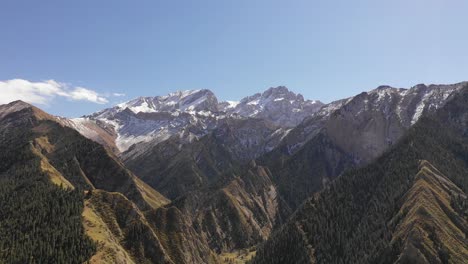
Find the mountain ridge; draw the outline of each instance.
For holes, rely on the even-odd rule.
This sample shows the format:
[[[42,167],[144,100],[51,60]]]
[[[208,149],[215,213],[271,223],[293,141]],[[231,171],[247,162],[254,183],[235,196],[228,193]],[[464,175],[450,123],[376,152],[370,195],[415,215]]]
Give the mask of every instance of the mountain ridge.
[[[318,101],[305,100],[301,95],[296,95],[285,87],[276,87],[255,95],[246,97],[232,108],[227,107],[234,104],[223,102],[219,103],[216,97],[209,89],[198,90],[178,91],[164,96],[148,97],[140,97],[107,109],[79,118],[71,119],[70,125],[86,136],[98,141],[107,142],[100,137],[107,134],[99,130],[99,126],[111,131],[115,143],[110,145],[116,146],[119,152],[127,150],[131,145],[141,142],[157,141],[161,142],[174,135],[189,131],[190,137],[200,137],[206,135],[206,132],[215,129],[220,121],[228,119],[237,119],[250,118],[263,119],[270,122],[279,127],[290,127],[298,123],[307,116],[312,114],[323,105]],[[252,101],[253,96],[258,102],[253,105]],[[87,131],[91,129],[94,133]]]
[[[60,263],[84,263],[89,257],[93,263],[115,263],[117,256],[136,263],[217,263],[216,257],[205,241],[197,237],[195,232],[183,215],[175,207],[165,208],[169,200],[140,180],[132,173],[109,151],[101,145],[84,137],[76,131],[62,124],[60,119],[52,116],[24,102],[15,102],[11,104],[0,106],[0,148],[5,151],[0,152],[0,179],[3,190],[0,206],[3,210],[10,210],[17,201],[11,197],[26,201],[22,193],[29,191],[37,201],[29,201],[2,218],[1,233],[6,235],[0,244],[0,259],[24,263],[36,258],[39,263],[43,262]],[[177,221],[175,228],[180,229],[185,239],[169,245],[163,239],[177,238],[170,230],[158,229],[147,220],[146,215],[168,209],[173,212],[172,221]],[[33,211],[22,217],[16,213],[29,208]],[[62,222],[56,223],[49,219],[47,213]],[[46,223],[54,223],[50,231],[45,227]],[[24,227],[13,226],[25,220]],[[55,235],[51,235],[52,229],[61,225],[61,229],[53,231]],[[54,195],[59,197],[58,201],[52,200]],[[15,232],[12,236],[4,232]],[[17,198],[16,193],[22,194]],[[57,216],[55,212],[63,214]],[[25,243],[30,238],[35,238]]]
[[[382,155],[364,167],[348,170],[317,194],[306,200],[282,228],[272,235],[269,240],[260,247],[252,263],[443,263],[453,257],[453,263],[460,263],[467,257],[458,255],[468,251],[466,240],[466,211],[458,210],[467,200],[458,197],[461,189],[465,198],[468,187],[466,178],[468,165],[466,161],[467,145],[466,137],[468,88],[464,88],[457,93],[442,107],[431,115],[424,115],[398,142]],[[441,221],[447,223],[442,226],[456,226],[461,232],[448,232],[461,242],[452,246],[446,236],[447,232],[437,226]],[[412,236],[407,239],[406,234],[413,234],[415,230],[422,230],[422,236]],[[391,243],[392,239],[401,238],[400,242]],[[402,253],[405,257],[398,262],[398,258]],[[423,229],[417,228],[420,220]],[[400,212],[416,212],[408,215]],[[456,249],[455,245],[462,245],[461,249]],[[405,245],[411,249],[406,252]],[[422,258],[427,261],[416,262]]]

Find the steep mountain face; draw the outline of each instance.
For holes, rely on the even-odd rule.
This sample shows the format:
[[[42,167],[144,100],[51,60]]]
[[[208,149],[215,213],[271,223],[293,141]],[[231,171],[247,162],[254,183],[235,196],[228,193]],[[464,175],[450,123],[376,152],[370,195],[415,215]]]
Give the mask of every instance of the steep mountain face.
[[[415,124],[423,114],[428,114],[432,113],[444,105],[451,94],[465,86],[465,83],[451,85],[418,85],[408,90],[398,89],[387,87],[380,87],[368,93],[363,93],[355,97],[337,111],[333,112],[333,116],[326,125],[326,128],[332,138],[336,142],[346,151],[365,163],[370,161],[382,153],[391,145],[397,141],[411,125]],[[354,140],[346,140],[351,137]]]
[[[222,124],[207,135],[198,139],[194,139],[190,142],[186,142],[184,137],[175,136],[161,143],[138,143],[120,156],[128,168],[134,172],[146,182],[167,196],[173,199],[190,191],[201,189],[226,178],[229,171],[234,170],[249,161],[272,149],[279,142],[286,132],[284,129],[278,128],[263,120],[245,119],[226,119]]]
[[[176,137],[156,145],[151,151],[146,152],[134,159],[128,159],[124,161],[127,167],[139,175],[146,182],[171,199],[175,199],[189,191],[200,189],[221,180],[225,177],[224,172],[235,169],[236,165],[228,151],[222,146],[218,144],[210,137],[205,137],[181,148],[180,138]]]
[[[133,100],[102,111],[83,118],[72,120],[79,124],[88,123],[105,124],[113,129],[116,135],[115,144],[120,151],[124,151],[134,144],[140,142],[161,142],[176,134],[185,135],[188,139],[199,136],[205,135],[208,131],[216,126],[217,120],[223,116],[216,115],[218,102],[216,98],[212,92],[208,90],[197,90],[172,93],[166,96],[148,97],[142,97]],[[82,126],[76,126],[83,135],[89,134],[86,127]]]
[[[83,213],[83,221],[87,235],[98,243],[97,252],[90,260],[91,263],[173,263],[161,243],[158,237],[150,227],[145,217],[135,204],[128,200],[124,195],[114,192],[107,192],[99,190],[95,190],[87,193],[85,201],[85,207]]]
[[[219,121],[217,128],[207,133],[206,137],[211,137],[223,146],[227,147],[234,160],[244,162],[254,159],[271,150],[277,145],[288,132],[288,130],[276,126],[267,121],[259,119],[237,119],[227,118]],[[168,153],[159,153],[158,150],[162,148],[170,153],[173,153],[163,146],[170,142],[177,142],[179,150],[186,148],[190,148],[190,144],[197,144],[196,142],[203,140],[203,137],[192,137],[188,139],[187,134],[173,136],[167,139],[159,148],[158,144],[163,143],[157,140],[146,142],[137,143],[126,151],[120,154],[123,161],[146,159],[153,155],[160,155],[164,156]]]
[[[79,118],[69,119],[65,118],[57,117],[61,124],[70,127],[74,129],[87,138],[92,140],[106,147],[116,154],[120,152],[116,144],[117,134],[112,125],[106,123],[99,120],[91,121],[86,118]]]
[[[190,143],[185,143],[178,137],[174,137],[143,151],[144,146],[135,145],[121,155],[127,167],[139,175],[146,182],[160,191],[168,197],[174,200],[173,205],[180,209],[191,220],[191,224],[200,236],[205,238],[212,249],[219,253],[250,247],[267,239],[272,230],[291,213],[281,197],[277,196],[277,190],[271,180],[271,172],[266,168],[258,166],[253,162],[246,167],[243,165],[248,157],[255,157],[266,149],[272,140],[279,141],[281,136],[277,128],[262,120],[248,119],[244,120],[230,119],[211,133]]]
[[[204,89],[202,90],[178,91],[165,96],[147,97],[141,97],[122,104],[118,105],[119,110],[128,108],[135,113],[144,112],[148,113],[155,112],[174,112],[178,111],[183,112],[188,112],[192,111],[197,112],[203,111],[214,112],[218,112],[218,101],[215,95],[209,90]],[[97,114],[102,117],[110,114],[108,109],[101,112]]]
[[[85,195],[85,208],[83,212],[84,224],[87,235],[97,242],[97,252],[89,261],[93,263],[219,263],[217,257],[209,248],[207,242],[200,239],[187,221],[187,217],[183,216],[175,207],[162,207],[145,211],[141,211],[137,206],[120,193],[113,193],[96,190]]]
[[[410,89],[399,89],[383,86],[369,92],[362,93],[354,97],[334,102],[325,106],[318,112],[290,131],[276,149],[260,158],[261,164],[265,164],[271,168],[274,180],[280,187],[280,191],[292,208],[296,208],[302,201],[313,193],[321,189],[330,181],[342,173],[345,169],[362,166],[372,161],[399,140],[404,133],[424,114],[431,114],[444,105],[451,95],[462,89],[465,83],[451,85],[418,85]]]
[[[432,263],[443,262],[462,263],[468,259],[468,249],[465,236],[468,229],[468,223],[465,218],[458,214],[451,204],[456,203],[451,201],[453,199],[466,199],[467,198],[465,193],[427,161],[421,161],[420,165],[420,169],[414,180],[413,185],[403,198],[404,202],[398,213],[391,221],[397,222],[397,226],[392,237],[390,247],[401,246],[401,253],[396,262],[399,263]]]
[[[322,131],[310,140],[299,150],[291,156],[282,155],[276,156],[277,153],[269,153],[258,163],[269,167],[272,172],[272,179],[278,187],[279,194],[287,203],[289,207],[296,209],[303,201],[314,193],[319,191],[332,181],[345,170],[357,167],[355,158],[338,145],[325,131]]]
[[[301,95],[296,95],[283,86],[269,89],[263,93],[247,97],[238,103],[232,102],[223,102],[219,103],[214,94],[208,90],[180,91],[163,96],[149,97],[141,97],[85,117],[69,120],[66,124],[76,129],[85,136],[93,140],[106,145],[118,152],[126,151],[132,145],[141,142],[145,143],[156,144],[166,140],[172,136],[177,135],[184,138],[188,141],[205,135],[225,122],[226,119],[244,119],[249,118],[262,119],[282,128],[295,126],[305,118],[318,111],[323,104],[318,101],[305,100]]]
[[[102,146],[82,136],[77,132],[61,124],[61,120],[25,103],[18,101],[0,107],[0,178],[2,189],[0,200],[0,209],[8,214],[0,217],[0,233],[4,238],[0,244],[0,262],[37,263],[82,263],[91,258],[91,262],[104,263],[115,263],[119,261],[134,263],[216,263],[216,257],[209,248],[207,242],[198,237],[188,221],[177,208],[162,208],[170,201],[136,177],[122,165],[120,161]],[[178,232],[174,233],[171,229],[160,228],[145,216],[169,210],[173,211],[171,221],[177,221]],[[170,245],[166,240],[181,240]],[[83,190],[88,192],[83,198]]]
[[[188,193],[175,200],[173,204],[192,219],[192,224],[200,235],[206,238],[212,248],[217,252],[230,252],[237,249],[249,248],[267,239],[274,228],[284,222],[287,216],[291,213],[282,199],[278,195],[276,188],[271,180],[271,173],[268,169],[251,162],[248,167],[232,179],[224,183]]]
[[[464,89],[458,93],[444,106],[429,117],[424,117],[411,128],[403,138],[382,156],[363,168],[347,171],[316,196],[306,201],[281,229],[273,235],[258,251],[253,263],[463,263],[468,257],[468,245],[465,240],[468,231],[466,210],[468,183],[467,177],[468,165],[466,158],[468,154],[467,122],[468,90]]]
[[[290,91],[285,86],[280,86],[275,88],[270,88],[262,93],[258,93],[244,98],[239,102],[226,102],[220,105],[220,110],[232,115],[233,114],[237,114],[244,117],[249,117],[258,118],[270,121],[275,124],[282,127],[293,127],[297,125],[307,117],[318,111],[324,104],[316,100],[305,100],[301,94],[296,94]]]
[[[464,87],[467,83],[458,83],[451,85],[428,85],[420,84],[408,89],[394,88],[387,86],[381,86],[369,92],[365,92],[353,97],[336,101],[325,105],[318,112],[306,119],[295,128],[288,133],[279,148],[284,154],[292,154],[309,140],[318,134],[321,130],[326,129],[349,152],[353,153],[360,158],[366,161],[373,159],[398,140],[405,131],[412,125],[416,123],[423,114],[429,114],[440,108],[449,99],[450,95]]]

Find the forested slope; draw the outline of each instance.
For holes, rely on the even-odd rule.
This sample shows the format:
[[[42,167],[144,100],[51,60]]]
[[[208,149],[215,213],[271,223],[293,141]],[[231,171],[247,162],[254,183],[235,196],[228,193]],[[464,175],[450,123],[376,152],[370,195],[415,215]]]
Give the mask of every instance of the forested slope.
[[[466,200],[468,167],[468,142],[467,137],[468,91],[465,89],[445,106],[432,116],[424,117],[393,147],[382,156],[364,168],[347,171],[318,195],[306,201],[287,223],[261,247],[252,263],[414,263],[423,258],[430,263],[460,263],[468,257]],[[426,236],[401,236],[401,232],[407,228],[410,235],[418,222],[422,226]],[[456,227],[450,234],[453,238],[448,238],[435,222]],[[418,213],[414,218],[408,213],[415,208]],[[427,178],[422,185],[421,174]],[[429,192],[434,198],[424,197]],[[425,173],[429,170],[435,173]],[[428,248],[434,252],[428,253]]]

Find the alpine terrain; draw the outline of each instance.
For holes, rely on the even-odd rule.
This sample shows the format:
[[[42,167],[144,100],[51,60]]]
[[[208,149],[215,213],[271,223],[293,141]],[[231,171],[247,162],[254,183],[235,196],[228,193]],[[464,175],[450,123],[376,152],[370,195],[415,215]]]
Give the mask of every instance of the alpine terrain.
[[[77,118],[70,119],[51,115],[23,101],[16,101],[0,106],[0,263],[252,263],[468,263],[468,82],[448,85],[417,85],[408,89],[385,86],[326,104],[316,100],[307,100],[283,86],[268,89],[237,101],[221,101],[209,90],[178,91],[166,95],[138,98]]]

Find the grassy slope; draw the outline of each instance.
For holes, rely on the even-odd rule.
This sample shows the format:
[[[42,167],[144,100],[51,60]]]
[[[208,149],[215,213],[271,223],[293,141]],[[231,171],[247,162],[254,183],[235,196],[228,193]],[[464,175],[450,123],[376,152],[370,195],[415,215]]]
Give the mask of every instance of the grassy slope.
[[[94,190],[86,194],[85,209],[82,214],[87,235],[98,243],[97,254],[91,258],[91,263],[128,263],[159,263],[173,263],[159,241],[159,239],[150,227],[142,212],[133,203],[120,193],[112,193],[99,190]]]
[[[446,257],[450,256],[450,263],[462,263],[468,259],[468,248],[466,242],[465,233],[468,228],[468,224],[466,219],[459,216],[451,206],[451,196],[456,195],[466,197],[462,190],[455,185],[439,171],[427,161],[421,161],[420,170],[416,176],[413,185],[403,198],[404,202],[395,219],[400,219],[392,239],[392,244],[399,243],[403,243],[402,252],[397,261],[399,263],[434,263]]]

